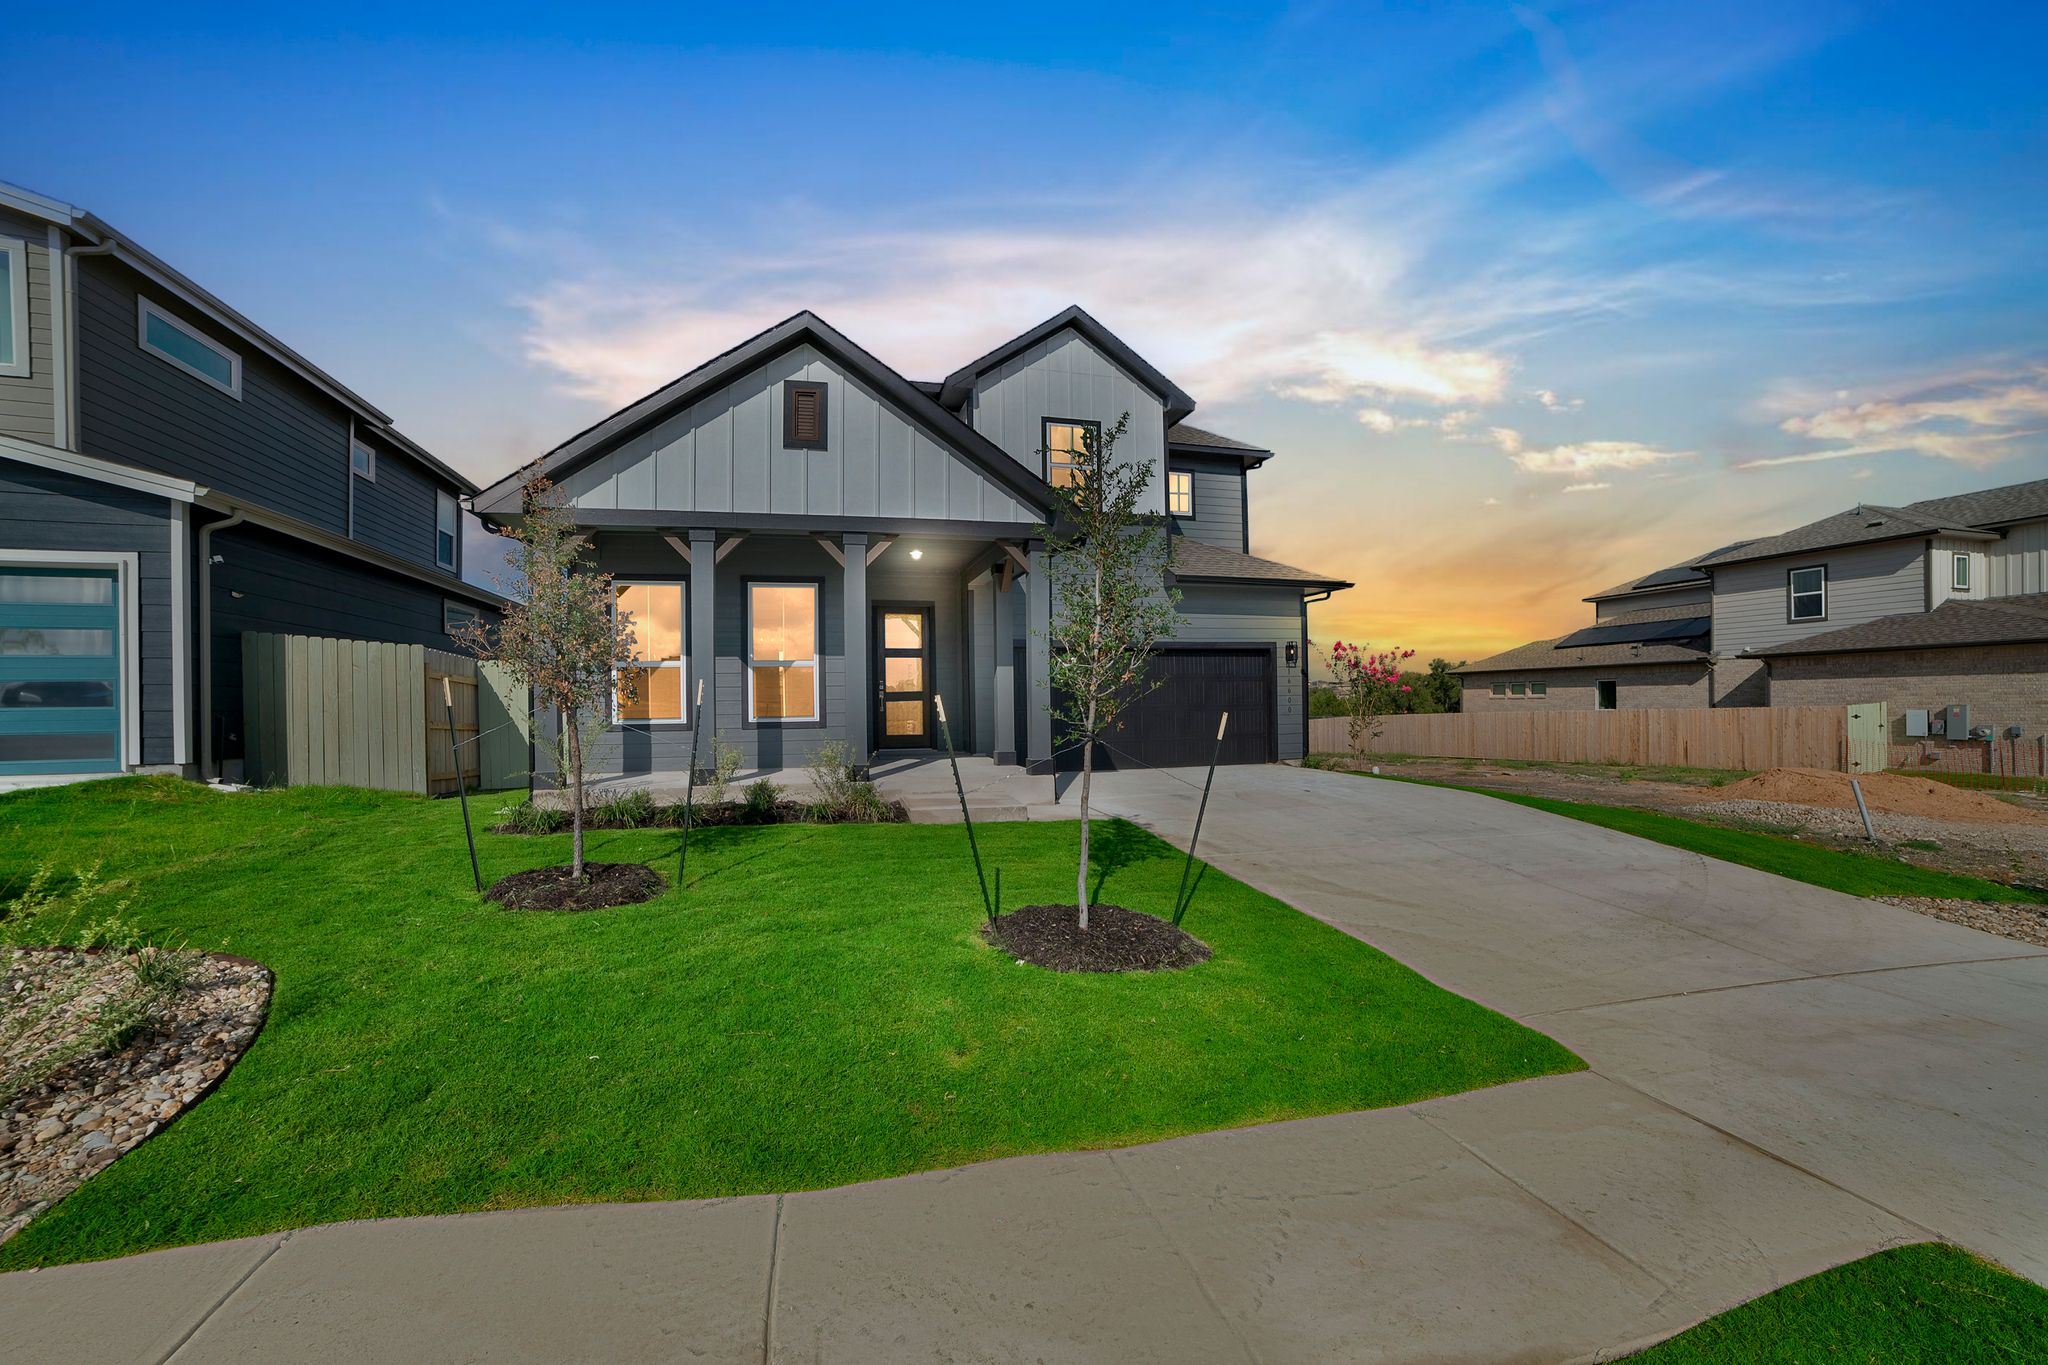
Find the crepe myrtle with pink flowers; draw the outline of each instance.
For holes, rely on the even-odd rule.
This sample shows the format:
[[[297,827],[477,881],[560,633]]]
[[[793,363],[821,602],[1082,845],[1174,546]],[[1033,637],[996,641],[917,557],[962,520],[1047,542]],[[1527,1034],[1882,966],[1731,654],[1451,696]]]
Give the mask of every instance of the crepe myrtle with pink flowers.
[[[1414,649],[1389,648],[1375,652],[1369,644],[1337,641],[1322,656],[1332,674],[1334,690],[1344,707],[1349,723],[1350,746],[1353,752],[1362,752],[1367,741],[1379,737],[1382,718],[1396,709],[1395,698],[1414,689],[1402,681],[1401,662],[1414,657]]]

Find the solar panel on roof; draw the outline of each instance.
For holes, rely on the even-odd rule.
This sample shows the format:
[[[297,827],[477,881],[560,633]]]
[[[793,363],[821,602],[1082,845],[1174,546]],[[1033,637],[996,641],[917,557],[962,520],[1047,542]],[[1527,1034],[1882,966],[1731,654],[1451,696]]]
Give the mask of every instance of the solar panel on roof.
[[[1676,566],[1655,572],[1637,581],[1634,587],[1638,589],[1695,581],[1703,582],[1707,581],[1707,575],[1698,570],[1682,566]]]
[[[1712,617],[1703,616],[1665,620],[1628,623],[1586,628],[1561,638],[1555,647],[1560,649],[1612,644],[1662,642],[1682,640],[1705,635],[1709,632]]]

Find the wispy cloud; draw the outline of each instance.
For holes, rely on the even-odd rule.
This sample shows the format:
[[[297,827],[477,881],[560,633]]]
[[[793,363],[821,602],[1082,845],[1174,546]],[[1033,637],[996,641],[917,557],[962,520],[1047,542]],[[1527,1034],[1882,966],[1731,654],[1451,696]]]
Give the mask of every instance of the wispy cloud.
[[[1553,412],[1576,411],[1583,407],[1584,402],[1582,398],[1563,399],[1551,389],[1537,389],[1532,391],[1531,396],[1545,409]]]
[[[1611,488],[1613,484],[1606,482],[1588,482],[1569,485],[1560,491],[1567,494],[1577,494],[1595,492]]]
[[[1516,468],[1525,473],[1550,476],[1580,477],[1604,472],[1641,470],[1692,457],[1693,452],[1667,449],[1634,441],[1587,441],[1536,449],[1522,448],[1518,441],[1508,455]]]
[[[1780,430],[1809,440],[1829,443],[1825,448],[1746,461],[1739,468],[1783,466],[1894,453],[1910,453],[1976,467],[1989,466],[2018,452],[2026,443],[2048,432],[2048,365],[2021,372],[1946,383],[1894,396],[1844,403],[1782,420]]]

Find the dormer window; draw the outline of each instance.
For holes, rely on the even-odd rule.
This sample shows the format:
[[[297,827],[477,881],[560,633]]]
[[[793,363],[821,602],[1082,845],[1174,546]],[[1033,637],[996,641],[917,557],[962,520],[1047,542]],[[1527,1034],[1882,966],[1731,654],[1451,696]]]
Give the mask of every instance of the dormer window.
[[[1167,490],[1168,512],[1174,516],[1188,518],[1194,516],[1194,492],[1191,471],[1169,471]]]
[[[784,386],[783,449],[823,450],[827,448],[828,424],[828,393],[826,383],[818,381],[787,381]]]
[[[1086,442],[1100,438],[1100,424],[1096,422],[1048,418],[1043,420],[1043,447],[1046,457],[1046,477],[1048,482],[1057,487],[1069,486],[1079,481],[1078,466],[1087,449]]]

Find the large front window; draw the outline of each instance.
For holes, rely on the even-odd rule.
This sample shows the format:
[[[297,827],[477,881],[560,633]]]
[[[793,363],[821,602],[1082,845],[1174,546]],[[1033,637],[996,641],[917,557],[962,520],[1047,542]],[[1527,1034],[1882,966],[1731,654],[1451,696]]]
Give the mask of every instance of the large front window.
[[[1043,427],[1047,481],[1055,486],[1068,486],[1078,481],[1080,463],[1089,439],[1100,439],[1100,423],[1045,418]]]
[[[676,722],[685,720],[686,670],[684,647],[684,586],[679,583],[614,582],[615,606],[619,615],[629,618],[635,635],[634,658],[617,670],[617,718],[623,722]]]
[[[748,585],[748,719],[757,722],[817,721],[820,717],[818,676],[819,590],[816,584],[757,582]]]

